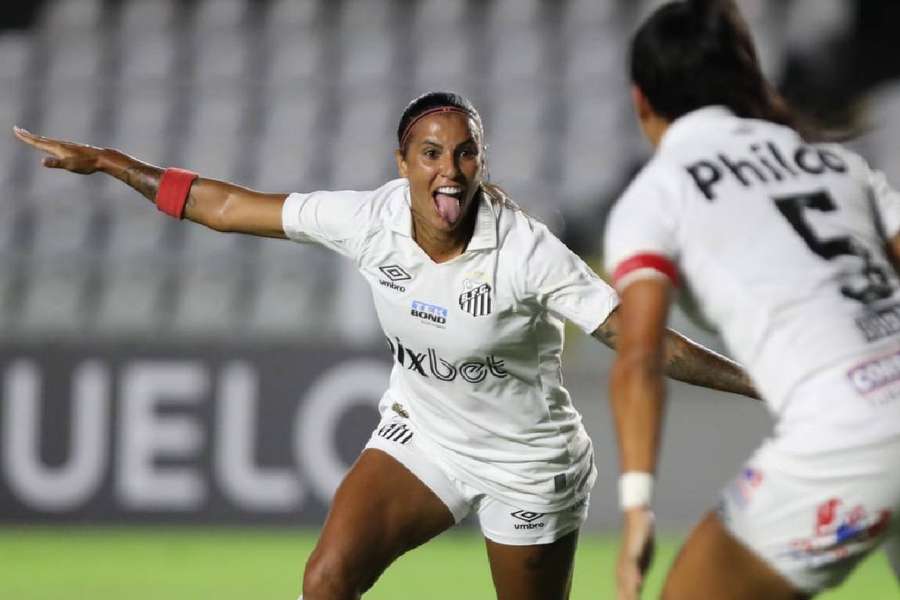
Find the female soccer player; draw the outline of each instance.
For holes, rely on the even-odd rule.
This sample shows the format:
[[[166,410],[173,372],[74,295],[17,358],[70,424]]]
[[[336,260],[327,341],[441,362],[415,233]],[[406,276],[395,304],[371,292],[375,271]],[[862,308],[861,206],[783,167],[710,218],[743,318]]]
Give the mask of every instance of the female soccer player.
[[[589,493],[595,478],[591,443],[560,379],[564,318],[613,346],[617,327],[616,294],[544,227],[517,208],[499,189],[483,180],[485,148],[481,119],[469,101],[450,93],[429,93],[411,102],[400,119],[396,160],[401,178],[368,192],[318,192],[307,194],[263,194],[178,170],[163,170],[118,152],[44,138],[17,129],[18,138],[49,154],[43,164],[84,174],[100,171],[126,182],[170,215],[187,218],[217,230],[319,243],[352,259],[371,287],[377,311],[394,363],[390,384],[380,404],[381,422],[337,491],[317,545],[306,566],[302,589],[306,600],[340,600],[358,598],[396,557],[432,538],[474,511],[484,534],[498,597],[519,600],[556,600],[567,597],[578,530],[586,517]],[[738,366],[671,333],[668,348],[669,374],[685,381],[754,396],[755,392]]]
[[[900,258],[900,196],[860,158],[837,145],[813,143],[762,75],[749,31],[732,1],[688,1],[666,3],[638,29],[631,46],[632,93],[641,126],[657,153],[613,208],[607,230],[605,259],[623,301],[619,313],[620,345],[610,388],[619,438],[624,529],[618,569],[619,598],[636,598],[652,538],[651,489],[657,458],[664,391],[661,378],[664,326],[674,289],[683,286],[694,293],[704,316],[719,327],[730,349],[749,369],[776,421],[774,436],[764,442],[722,494],[718,511],[710,512],[690,535],[669,575],[663,596],[668,599],[696,598],[773,599],[805,597],[839,584],[863,557],[885,539],[897,536],[896,514],[900,507],[900,281],[894,268]]]

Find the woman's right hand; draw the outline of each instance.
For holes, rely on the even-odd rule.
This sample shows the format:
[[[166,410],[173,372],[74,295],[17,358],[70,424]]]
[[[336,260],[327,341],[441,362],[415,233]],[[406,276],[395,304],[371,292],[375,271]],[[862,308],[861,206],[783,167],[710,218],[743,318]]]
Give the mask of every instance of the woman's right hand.
[[[42,160],[43,167],[63,169],[80,174],[91,174],[101,169],[101,163],[107,151],[101,148],[36,135],[21,128],[15,126],[13,130],[16,137],[27,144],[49,155]]]

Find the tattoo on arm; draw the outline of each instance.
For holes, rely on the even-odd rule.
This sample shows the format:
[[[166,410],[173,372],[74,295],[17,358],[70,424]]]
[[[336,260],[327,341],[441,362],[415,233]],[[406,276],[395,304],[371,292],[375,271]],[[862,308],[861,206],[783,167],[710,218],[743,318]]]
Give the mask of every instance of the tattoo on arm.
[[[134,161],[135,162],[116,172],[114,176],[139,192],[150,201],[154,203],[163,171],[161,168]]]
[[[617,332],[613,324],[613,319],[609,318],[591,334],[594,338],[611,349],[616,350]]]
[[[753,398],[760,398],[749,377],[739,364],[694,342],[674,331],[667,329],[665,338],[664,359],[666,375],[674,379],[695,385],[743,395]],[[617,350],[618,333],[616,327],[617,321],[611,317],[592,333],[592,337],[613,350]]]
[[[713,389],[740,394],[758,399],[758,393],[749,377],[739,364],[700,345],[671,330],[666,331],[665,352],[666,374],[676,380]]]

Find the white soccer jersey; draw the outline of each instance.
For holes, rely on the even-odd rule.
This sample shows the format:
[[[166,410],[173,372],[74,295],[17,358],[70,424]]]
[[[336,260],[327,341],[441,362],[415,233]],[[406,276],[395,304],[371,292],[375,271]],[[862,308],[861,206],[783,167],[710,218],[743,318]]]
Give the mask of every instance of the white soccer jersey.
[[[648,275],[681,276],[706,319],[718,327],[735,357],[745,365],[776,415],[793,388],[803,379],[851,357],[870,354],[900,343],[900,282],[885,253],[885,241],[900,231],[900,196],[858,156],[836,145],[807,145],[792,129],[763,121],[738,118],[723,107],[707,107],[680,118],[667,130],[655,155],[613,208],[607,228],[605,260],[620,292],[632,280]]]
[[[473,236],[463,255],[436,265],[413,240],[408,181],[400,178],[369,192],[322,192],[289,195],[283,207],[283,228],[290,240],[321,244],[351,258],[370,285],[375,306],[394,361],[389,387],[382,401],[382,412],[400,404],[422,436],[418,442],[457,478],[512,505],[540,512],[562,510],[588,493],[594,478],[591,443],[560,377],[564,318],[590,333],[606,320],[619,302],[613,290],[541,224],[519,210],[481,199]]]

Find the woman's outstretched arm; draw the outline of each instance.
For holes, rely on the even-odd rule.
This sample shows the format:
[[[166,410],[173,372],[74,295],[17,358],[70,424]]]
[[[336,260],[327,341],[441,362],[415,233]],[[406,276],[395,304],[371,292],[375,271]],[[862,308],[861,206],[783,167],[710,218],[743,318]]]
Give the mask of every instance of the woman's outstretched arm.
[[[258,192],[222,181],[198,178],[191,185],[183,213],[183,217],[218,231],[243,233],[267,237],[285,238],[282,223],[282,206],[288,194],[268,194]],[[165,169],[145,163],[117,150],[100,148],[36,135],[19,128],[13,128],[18,139],[47,154],[43,161],[44,166],[86,175],[99,172],[115,177],[139,192],[151,202],[155,202],[163,174]]]
[[[691,384],[759,399],[759,395],[748,375],[739,364],[701,345],[670,329],[665,329],[663,340],[663,367],[666,375],[674,379]],[[612,349],[617,349],[621,326],[618,308],[591,336]]]

